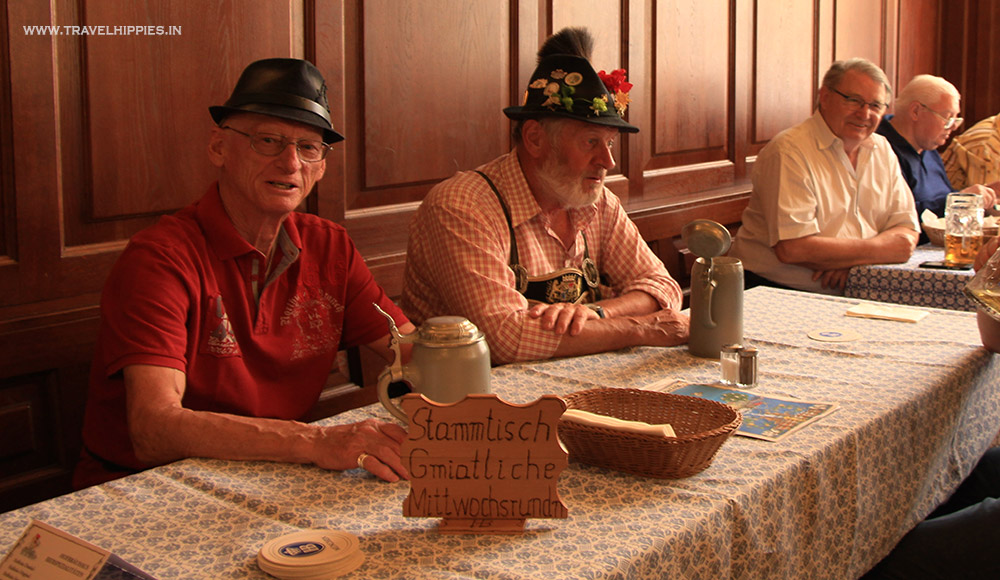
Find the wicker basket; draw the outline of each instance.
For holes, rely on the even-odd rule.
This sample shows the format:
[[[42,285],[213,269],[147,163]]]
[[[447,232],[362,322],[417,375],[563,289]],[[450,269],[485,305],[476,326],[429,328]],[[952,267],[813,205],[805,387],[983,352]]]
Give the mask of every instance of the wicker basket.
[[[559,421],[559,435],[568,451],[571,460],[643,476],[659,478],[682,478],[696,474],[708,467],[720,446],[740,425],[743,416],[733,407],[701,398],[644,390],[620,388],[601,388],[572,393],[563,397],[568,407],[616,418],[657,424],[670,423],[678,436],[674,438],[629,433],[567,421]]]

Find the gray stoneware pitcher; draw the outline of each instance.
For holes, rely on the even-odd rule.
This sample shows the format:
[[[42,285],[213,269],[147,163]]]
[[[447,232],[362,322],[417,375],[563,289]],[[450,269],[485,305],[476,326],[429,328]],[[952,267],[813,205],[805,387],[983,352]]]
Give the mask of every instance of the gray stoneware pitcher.
[[[731,237],[727,229],[719,223],[709,220],[700,219],[691,222],[682,228],[682,236],[690,251],[699,258],[693,264],[691,275],[689,352],[698,357],[718,359],[723,344],[741,344],[743,339],[743,302],[744,276],[742,264],[739,259],[723,256],[731,247]]]
[[[689,346],[689,352],[699,357],[719,359],[721,347],[726,344],[741,344],[743,340],[743,304],[744,276],[741,260],[730,257],[716,257],[711,259],[699,258],[693,264],[691,278],[690,311],[691,320]]]
[[[375,304],[377,310],[388,319],[391,337],[390,346],[395,356],[394,361],[381,372],[378,382],[378,398],[384,407],[403,422],[408,422],[408,417],[390,398],[387,390],[390,383],[404,380],[416,392],[437,403],[448,404],[457,402],[470,394],[490,394],[490,358],[488,346],[483,333],[466,318],[455,316],[430,317],[416,332],[401,336],[392,318]],[[412,343],[413,347],[409,364],[402,365],[399,344]]]

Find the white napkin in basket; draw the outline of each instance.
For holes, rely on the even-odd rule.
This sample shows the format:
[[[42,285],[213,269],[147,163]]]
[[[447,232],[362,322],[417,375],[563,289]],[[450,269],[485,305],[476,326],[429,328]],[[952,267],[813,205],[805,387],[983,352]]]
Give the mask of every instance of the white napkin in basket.
[[[625,420],[576,409],[567,409],[561,417],[565,419],[576,423],[626,432],[667,437],[676,437],[675,433],[670,424],[652,425],[644,422]]]

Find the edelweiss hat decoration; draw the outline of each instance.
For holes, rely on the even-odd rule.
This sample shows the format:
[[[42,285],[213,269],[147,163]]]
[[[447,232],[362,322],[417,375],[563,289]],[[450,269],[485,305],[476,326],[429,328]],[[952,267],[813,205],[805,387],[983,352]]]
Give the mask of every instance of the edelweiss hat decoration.
[[[638,128],[626,122],[623,117],[630,100],[629,93],[633,85],[626,81],[625,69],[618,69],[609,74],[604,71],[595,72],[587,59],[577,56],[565,54],[554,54],[541,59],[530,80],[521,106],[504,108],[504,113],[512,120],[536,119],[543,117],[558,117],[574,119],[590,123],[614,127],[626,132],[639,132]]]
[[[238,113],[257,113],[299,122],[314,126],[322,131],[324,142],[329,144],[341,141],[345,138],[333,129],[326,94],[325,81],[317,68],[306,60],[283,58],[257,60],[245,68],[230,97],[224,105],[208,107],[215,124],[221,124],[226,117]]]

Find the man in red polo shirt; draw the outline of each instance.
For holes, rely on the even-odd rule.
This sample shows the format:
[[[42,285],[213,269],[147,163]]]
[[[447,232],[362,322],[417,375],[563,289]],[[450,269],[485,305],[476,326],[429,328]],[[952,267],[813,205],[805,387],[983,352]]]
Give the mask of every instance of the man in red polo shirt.
[[[364,344],[391,361],[387,322],[374,309],[373,302],[392,315],[404,334],[414,329],[374,280],[345,230],[332,222],[294,211],[325,172],[325,156],[331,144],[343,139],[331,125],[323,77],[313,65],[298,59],[267,59],[247,66],[226,105],[209,108],[216,123],[209,142],[209,158],[219,171],[219,179],[200,200],[133,237],[109,276],[102,298],[102,321],[92,373],[84,427],[84,450],[74,478],[78,488],[186,457],[200,457],[309,463],[337,471],[359,466],[390,482],[407,476],[398,454],[406,431],[397,425],[374,420],[326,428],[297,422],[315,403],[341,349]]]

